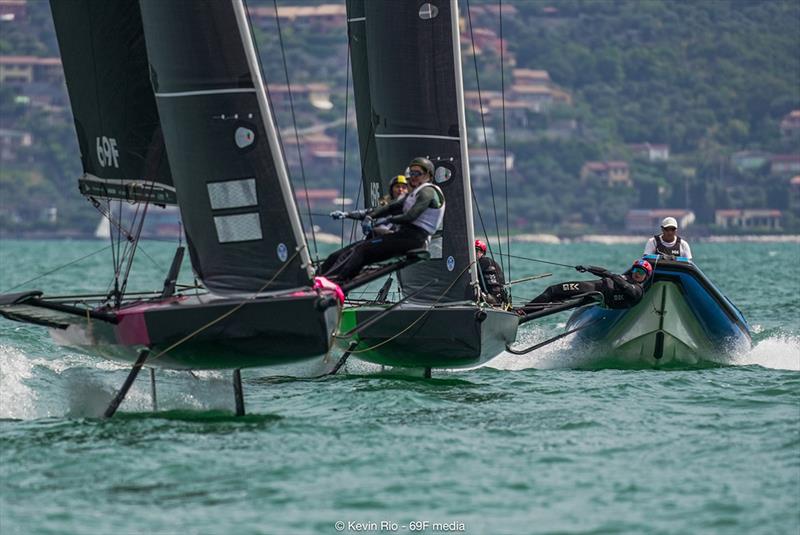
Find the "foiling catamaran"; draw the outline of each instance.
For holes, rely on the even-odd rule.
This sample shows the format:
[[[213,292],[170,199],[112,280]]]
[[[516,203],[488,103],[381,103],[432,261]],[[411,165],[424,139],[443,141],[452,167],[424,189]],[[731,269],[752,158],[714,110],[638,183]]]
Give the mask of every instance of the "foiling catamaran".
[[[499,354],[515,339],[519,316],[481,301],[474,245],[474,232],[460,50],[458,0],[430,2],[347,0],[348,30],[362,168],[362,183],[365,208],[375,206],[389,179],[416,157],[425,154],[436,166],[435,182],[445,194],[447,206],[442,229],[431,239],[429,260],[402,269],[397,275],[403,299],[389,304],[383,298],[345,308],[340,330],[356,333],[339,341],[359,359],[386,366],[424,368],[429,376],[431,368],[457,368],[478,366]]]
[[[51,4],[84,170],[79,182],[80,192],[118,227],[113,288],[108,294],[50,297],[37,290],[0,295],[0,314],[9,319],[48,327],[56,343],[135,365],[106,412],[107,417],[115,412],[142,366],[154,367],[178,369],[233,369],[237,415],[244,413],[240,368],[285,364],[321,356],[330,350],[344,298],[340,288],[315,276],[243,1],[197,2],[193,0],[82,0],[76,3],[52,0]],[[126,295],[126,285],[146,211],[154,205],[177,204],[181,211],[192,268],[201,286],[185,293],[175,288],[185,248],[178,247],[162,290]],[[140,217],[127,230],[114,216],[111,202],[137,203]],[[404,259],[385,270],[406,264]]]

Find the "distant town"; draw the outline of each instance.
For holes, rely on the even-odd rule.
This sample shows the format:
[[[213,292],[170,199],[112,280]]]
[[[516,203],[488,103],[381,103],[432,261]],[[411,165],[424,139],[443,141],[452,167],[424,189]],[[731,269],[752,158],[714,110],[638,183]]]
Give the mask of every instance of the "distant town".
[[[650,126],[649,107],[659,117],[688,103],[669,103],[639,79],[640,101],[625,100],[615,88],[633,84],[635,59],[621,44],[610,43],[592,62],[600,80],[583,80],[574,67],[568,76],[550,54],[527,47],[526,30],[590,50],[576,35],[597,13],[580,13],[574,2],[510,2],[499,5],[475,1],[469,13],[462,13],[461,36],[469,129],[470,169],[476,196],[485,214],[492,208],[492,191],[501,210],[499,226],[521,236],[542,233],[568,237],[596,233],[651,234],[666,215],[676,217],[684,234],[703,236],[725,234],[775,234],[800,232],[800,88],[796,72],[748,72],[755,63],[740,67],[746,76],[782,79],[764,88],[770,106],[762,106],[754,96],[717,86],[718,93],[750,102],[749,115],[723,117],[709,97],[706,109],[691,112],[702,127],[682,131],[678,112],[668,128]],[[102,217],[79,195],[76,184],[81,168],[62,68],[47,1],[0,0],[0,237],[90,237],[108,232],[98,225]],[[344,2],[292,4],[250,1],[250,13],[304,221],[320,230],[339,233],[324,213],[360,203],[358,147],[346,40],[346,12]],[[180,230],[178,210],[154,210],[147,232],[156,237],[174,237]],[[800,56],[798,32],[784,37],[796,46],[785,54]],[[281,53],[286,54],[290,79],[286,81]],[[646,39],[633,30],[627,39]],[[600,65],[603,58],[616,58],[613,64]],[[585,58],[586,51],[577,50],[576,57]],[[559,51],[564,62],[572,57]],[[635,17],[633,6],[625,16]]]

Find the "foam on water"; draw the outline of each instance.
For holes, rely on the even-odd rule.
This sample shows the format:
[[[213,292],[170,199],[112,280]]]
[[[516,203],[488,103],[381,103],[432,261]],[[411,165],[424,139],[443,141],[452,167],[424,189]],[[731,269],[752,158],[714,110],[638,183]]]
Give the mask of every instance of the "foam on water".
[[[796,371],[800,371],[800,337],[787,334],[778,334],[757,342],[752,349],[734,356],[732,363],[736,365],[758,365],[766,368]]]

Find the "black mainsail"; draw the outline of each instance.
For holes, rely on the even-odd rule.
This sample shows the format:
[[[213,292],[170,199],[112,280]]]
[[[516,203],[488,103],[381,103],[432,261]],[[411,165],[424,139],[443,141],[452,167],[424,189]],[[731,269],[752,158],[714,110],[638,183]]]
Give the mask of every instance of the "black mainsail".
[[[348,30],[362,165],[362,176],[366,207],[373,206],[393,175],[403,172],[413,157],[426,156],[436,165],[435,180],[446,196],[446,212],[441,232],[433,237],[430,249],[431,259],[402,269],[398,276],[405,301],[388,306],[379,302],[354,306],[344,311],[341,330],[355,333],[347,342],[360,359],[392,367],[455,368],[479,365],[499,354],[515,338],[519,318],[513,313],[489,306],[479,299],[461,67],[457,0],[436,0],[431,2],[347,0]]]
[[[166,155],[156,105],[149,78],[149,67],[138,0],[83,0],[69,1],[51,0],[51,7],[73,114],[84,174],[79,179],[79,189],[86,196],[133,201],[150,201],[160,204],[176,204],[176,196]]]
[[[403,268],[399,278],[405,295],[413,293],[432,280],[437,280],[411,299],[417,302],[461,302],[475,299],[474,287],[478,283],[473,245],[474,237],[461,71],[457,2],[448,0],[428,2],[347,0],[348,22],[360,147],[363,167],[362,174],[365,204],[372,207],[393,176],[403,172],[411,158],[427,155],[436,165],[436,182],[445,194],[447,206],[440,241],[434,237],[431,250],[431,260]]]
[[[194,269],[208,290],[219,292],[250,292],[262,290],[267,283],[269,292],[309,285],[313,274],[310,259],[263,81],[246,13],[241,1],[159,0],[142,0],[141,5],[152,79],[167,148]]]

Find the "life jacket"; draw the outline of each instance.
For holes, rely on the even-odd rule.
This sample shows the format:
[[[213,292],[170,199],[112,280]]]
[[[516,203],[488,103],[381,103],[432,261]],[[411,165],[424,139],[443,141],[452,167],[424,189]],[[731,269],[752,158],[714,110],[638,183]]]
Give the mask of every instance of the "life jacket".
[[[441,226],[443,221],[445,208],[444,195],[439,187],[429,182],[422,184],[406,195],[403,205],[403,213],[406,213],[416,202],[417,196],[422,189],[426,187],[433,187],[442,200],[442,205],[438,208],[427,207],[411,224],[425,230],[429,235],[433,235]]]
[[[660,235],[654,235],[656,243],[656,252],[662,254],[676,256],[681,256],[681,240],[680,236],[676,236],[676,240],[674,245],[667,247],[661,239]]]

